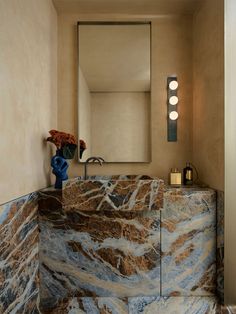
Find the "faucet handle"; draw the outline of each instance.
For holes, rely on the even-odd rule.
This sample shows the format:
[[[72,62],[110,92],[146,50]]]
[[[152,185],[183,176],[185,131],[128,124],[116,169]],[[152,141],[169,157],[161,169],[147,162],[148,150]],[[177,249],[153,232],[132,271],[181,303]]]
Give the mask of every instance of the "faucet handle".
[[[105,162],[105,160],[101,157],[97,157],[100,161]]]
[[[103,163],[104,162],[106,161],[101,157],[95,157],[94,160],[94,162],[98,162],[101,166]]]

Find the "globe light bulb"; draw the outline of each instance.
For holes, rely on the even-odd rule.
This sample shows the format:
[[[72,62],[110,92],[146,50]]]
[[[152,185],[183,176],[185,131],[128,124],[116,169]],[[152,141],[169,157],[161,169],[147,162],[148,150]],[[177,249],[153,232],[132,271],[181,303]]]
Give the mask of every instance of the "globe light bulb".
[[[169,114],[169,118],[172,120],[176,120],[178,117],[178,112],[176,111],[171,111]]]
[[[172,105],[176,105],[178,102],[178,97],[176,96],[171,96],[169,100],[169,103]]]
[[[172,90],[176,90],[178,87],[178,82],[175,80],[171,81],[169,84],[169,88]]]

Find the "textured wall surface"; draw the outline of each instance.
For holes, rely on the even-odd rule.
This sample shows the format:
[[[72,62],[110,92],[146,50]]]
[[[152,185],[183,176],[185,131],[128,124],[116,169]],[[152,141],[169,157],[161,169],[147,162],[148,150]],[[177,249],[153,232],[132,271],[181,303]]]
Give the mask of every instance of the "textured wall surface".
[[[151,97],[152,135],[152,162],[149,164],[131,163],[117,164],[107,164],[103,167],[91,165],[89,170],[91,174],[139,174],[156,175],[161,178],[167,179],[170,168],[174,166],[183,167],[186,160],[190,159],[191,155],[192,125],[192,70],[188,70],[192,68],[192,20],[190,16],[180,17],[167,17],[153,18],[152,31],[152,93]],[[97,15],[96,13],[86,15],[72,14],[58,15],[58,42],[59,46],[58,57],[58,127],[62,130],[77,134],[78,125],[77,118],[77,70],[76,25],[78,20],[125,20],[137,20],[137,16],[127,15]],[[167,115],[166,94],[166,80],[167,76],[172,74],[177,74],[180,86],[179,91],[180,102],[179,107],[178,143],[168,143],[167,138],[166,115]],[[82,174],[82,167],[75,161],[73,161],[69,171],[70,176],[77,176]],[[146,19],[145,15],[138,20]]]
[[[43,140],[47,135],[47,131],[57,126],[57,52],[57,16],[51,0],[9,0],[0,0],[0,18],[1,22],[0,41],[0,84],[1,88],[0,99],[0,150],[1,154],[0,167],[0,204],[20,196],[39,189],[49,185],[50,181],[50,149]]]
[[[235,31],[236,27],[236,2],[233,0],[226,0],[225,3],[225,166],[226,164],[225,173],[225,258],[224,262],[225,266],[225,272],[224,270],[225,280],[224,284],[225,290],[225,301],[229,304],[236,305],[236,291],[235,287],[236,277],[236,250],[231,248],[235,248],[236,230],[235,226],[236,220],[236,215],[235,206],[236,202],[235,183],[236,163],[235,165],[236,155],[236,127],[235,118],[236,114],[235,99],[235,84],[236,62],[235,56],[236,54],[236,35]]]
[[[218,190],[224,190],[224,0],[206,0],[197,14],[195,14],[193,21],[193,120],[193,162],[198,170],[201,181]]]

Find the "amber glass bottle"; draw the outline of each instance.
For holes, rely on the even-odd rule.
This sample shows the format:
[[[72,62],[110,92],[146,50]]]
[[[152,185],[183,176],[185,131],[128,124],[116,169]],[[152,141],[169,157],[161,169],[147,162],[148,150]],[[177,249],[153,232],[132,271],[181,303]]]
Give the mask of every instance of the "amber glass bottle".
[[[183,170],[183,184],[186,185],[192,185],[193,183],[193,170],[190,163],[186,163],[186,167]]]

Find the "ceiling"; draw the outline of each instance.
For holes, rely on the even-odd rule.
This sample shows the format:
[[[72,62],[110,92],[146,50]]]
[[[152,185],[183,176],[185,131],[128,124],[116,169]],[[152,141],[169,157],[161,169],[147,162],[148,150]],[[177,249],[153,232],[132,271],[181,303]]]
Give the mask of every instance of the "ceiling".
[[[203,0],[52,0],[59,14],[60,13],[65,13],[98,14],[137,14],[144,15],[142,14],[157,15],[167,15],[192,14],[196,11]]]

